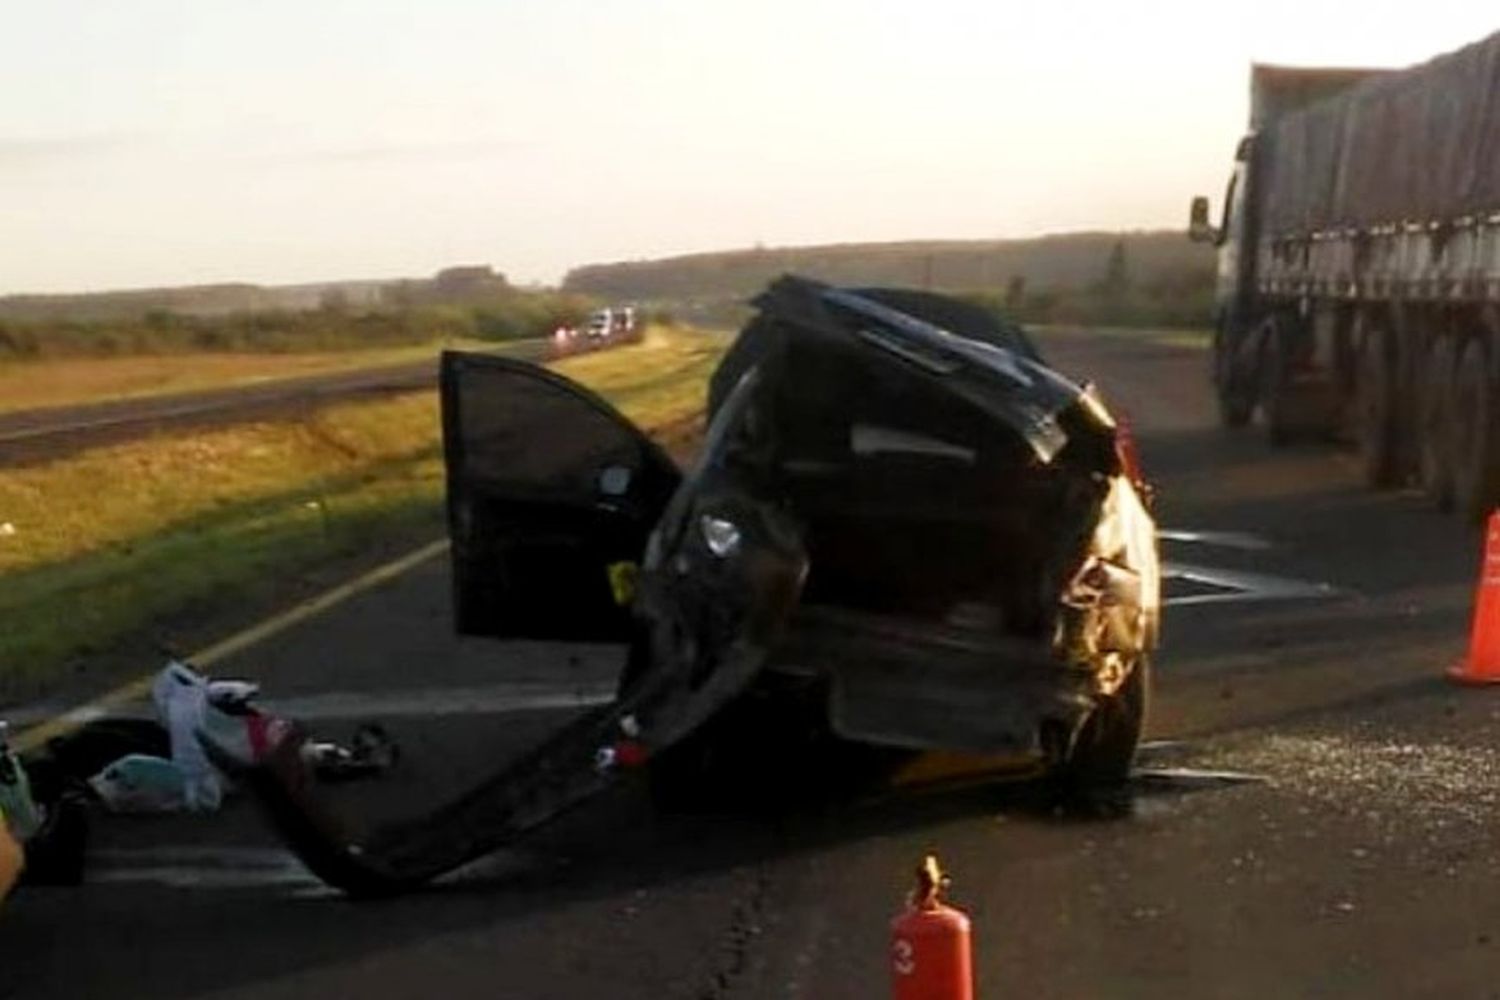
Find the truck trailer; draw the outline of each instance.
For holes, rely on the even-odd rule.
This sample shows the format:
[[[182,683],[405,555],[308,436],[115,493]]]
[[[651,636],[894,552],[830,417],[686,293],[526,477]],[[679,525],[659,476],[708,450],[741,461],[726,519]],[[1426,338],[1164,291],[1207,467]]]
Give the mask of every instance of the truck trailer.
[[[1357,445],[1365,478],[1374,487],[1419,484],[1435,505],[1478,519],[1500,501],[1500,33],[1405,71],[1252,66],[1249,131],[1238,144],[1219,226],[1210,222],[1208,198],[1192,199],[1189,236],[1219,247],[1212,371],[1222,422],[1232,428],[1248,424],[1258,411],[1273,445],[1315,438],[1351,440]]]

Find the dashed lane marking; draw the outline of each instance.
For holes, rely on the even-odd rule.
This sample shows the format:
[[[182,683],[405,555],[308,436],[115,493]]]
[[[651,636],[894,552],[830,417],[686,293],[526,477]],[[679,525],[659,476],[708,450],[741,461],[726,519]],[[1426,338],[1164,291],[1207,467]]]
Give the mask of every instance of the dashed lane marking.
[[[1330,584],[1260,573],[1170,562],[1162,568],[1165,580],[1178,580],[1213,588],[1214,592],[1177,595],[1162,601],[1165,606],[1182,606],[1254,601],[1301,599],[1326,599],[1339,596],[1344,592]]]
[[[1157,532],[1158,536],[1161,540],[1221,547],[1250,551],[1264,551],[1272,548],[1271,543],[1260,537],[1250,533],[1233,531],[1187,530],[1164,529]]]

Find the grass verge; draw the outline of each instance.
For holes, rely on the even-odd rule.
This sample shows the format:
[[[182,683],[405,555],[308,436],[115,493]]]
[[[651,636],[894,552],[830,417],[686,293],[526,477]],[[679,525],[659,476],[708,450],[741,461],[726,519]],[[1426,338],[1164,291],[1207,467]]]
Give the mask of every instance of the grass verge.
[[[0,471],[0,651],[0,698],[31,697],[43,692],[60,676],[76,672],[132,636],[175,636],[229,606],[271,606],[295,593],[299,582],[330,563],[442,534],[443,476],[435,395],[427,392],[333,406],[296,420],[255,422],[181,436],[164,436],[102,447],[57,462]],[[677,428],[701,409],[704,382],[729,340],[720,335],[654,330],[642,345],[562,360],[554,368],[602,393],[635,422],[647,428]]]

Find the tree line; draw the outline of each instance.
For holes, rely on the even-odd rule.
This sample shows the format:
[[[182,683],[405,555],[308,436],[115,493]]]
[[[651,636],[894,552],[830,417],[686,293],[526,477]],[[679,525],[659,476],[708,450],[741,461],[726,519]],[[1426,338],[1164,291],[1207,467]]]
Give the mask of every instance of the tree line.
[[[504,288],[446,301],[421,289],[409,289],[374,304],[357,307],[331,294],[317,308],[237,311],[219,315],[191,315],[155,308],[135,316],[104,319],[0,319],[0,359],[17,360],[69,357],[98,357],[205,352],[272,353],[351,350],[419,344],[450,339],[504,340],[546,336],[558,326],[580,324],[593,306],[592,300],[582,295]]]

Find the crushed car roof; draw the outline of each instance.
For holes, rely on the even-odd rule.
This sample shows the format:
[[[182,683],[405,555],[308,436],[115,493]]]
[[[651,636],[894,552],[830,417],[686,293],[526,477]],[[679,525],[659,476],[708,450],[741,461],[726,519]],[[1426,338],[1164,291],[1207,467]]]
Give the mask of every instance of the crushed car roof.
[[[848,346],[860,345],[894,355],[932,377],[945,379],[948,389],[1002,420],[1020,434],[1040,461],[1049,463],[1066,445],[1070,436],[1059,421],[1060,415],[1085,399],[1087,390],[1047,366],[1022,330],[960,300],[909,289],[845,289],[798,277],[784,275],[753,300],[759,314],[747,325],[712,377],[710,388],[710,414],[715,413],[741,375],[787,345],[789,337],[831,337]]]

